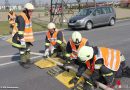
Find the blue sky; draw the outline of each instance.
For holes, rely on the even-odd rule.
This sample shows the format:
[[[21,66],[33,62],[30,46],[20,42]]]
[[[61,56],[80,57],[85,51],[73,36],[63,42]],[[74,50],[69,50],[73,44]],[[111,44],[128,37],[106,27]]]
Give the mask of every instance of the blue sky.
[[[23,4],[30,1],[31,0],[7,0],[11,3],[9,4],[21,4],[22,3]],[[41,2],[46,3],[51,1],[49,0],[36,0],[37,3]],[[6,0],[0,0],[0,4],[4,4],[4,1]],[[113,1],[111,0],[95,0],[98,1]],[[75,0],[69,0],[69,2],[72,1],[77,1]],[[87,0],[80,0],[83,1],[87,1]],[[93,0],[89,0],[88,1],[92,1]],[[115,1],[117,0],[113,0]],[[66,0],[64,0],[64,1],[65,1]]]

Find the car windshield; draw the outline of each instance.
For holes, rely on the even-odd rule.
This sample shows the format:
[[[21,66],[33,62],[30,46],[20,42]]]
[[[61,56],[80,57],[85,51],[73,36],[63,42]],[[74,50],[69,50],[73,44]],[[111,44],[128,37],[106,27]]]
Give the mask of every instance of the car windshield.
[[[87,9],[83,9],[76,15],[81,16],[88,16],[89,15],[93,12],[94,8],[91,8]]]

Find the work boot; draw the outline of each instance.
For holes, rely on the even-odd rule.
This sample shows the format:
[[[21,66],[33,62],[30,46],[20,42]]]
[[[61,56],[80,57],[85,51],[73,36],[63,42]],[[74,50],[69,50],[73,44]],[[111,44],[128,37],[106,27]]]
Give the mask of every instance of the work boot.
[[[22,67],[26,69],[30,68],[30,65],[24,62],[19,62],[19,63]]]
[[[20,54],[20,57],[21,61],[19,63],[21,66],[27,69],[31,67],[30,66],[27,62],[27,56],[25,52],[24,54]]]

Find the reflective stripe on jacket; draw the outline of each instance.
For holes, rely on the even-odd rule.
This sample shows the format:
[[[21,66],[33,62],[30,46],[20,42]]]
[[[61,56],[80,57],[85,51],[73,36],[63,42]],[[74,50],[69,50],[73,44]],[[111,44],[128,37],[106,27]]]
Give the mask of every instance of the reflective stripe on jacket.
[[[94,60],[95,58],[95,61],[99,59],[99,58],[103,58],[104,62],[104,65],[108,68],[114,71],[117,71],[119,69],[121,61],[120,55],[121,55],[120,51],[118,50],[111,49],[103,47],[99,47],[101,48],[98,48],[99,52],[99,54],[95,56]]]
[[[29,20],[25,14],[25,12],[24,14],[23,12],[19,15],[22,16],[25,22],[24,36],[25,43],[26,42],[34,42],[34,38],[32,28],[32,24],[31,20]]]

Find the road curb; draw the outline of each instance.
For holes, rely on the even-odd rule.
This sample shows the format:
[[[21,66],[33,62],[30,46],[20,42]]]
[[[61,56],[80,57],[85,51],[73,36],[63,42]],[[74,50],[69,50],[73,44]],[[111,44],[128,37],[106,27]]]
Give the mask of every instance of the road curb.
[[[119,19],[115,22],[119,22],[126,21],[130,20],[130,18],[128,19]]]

